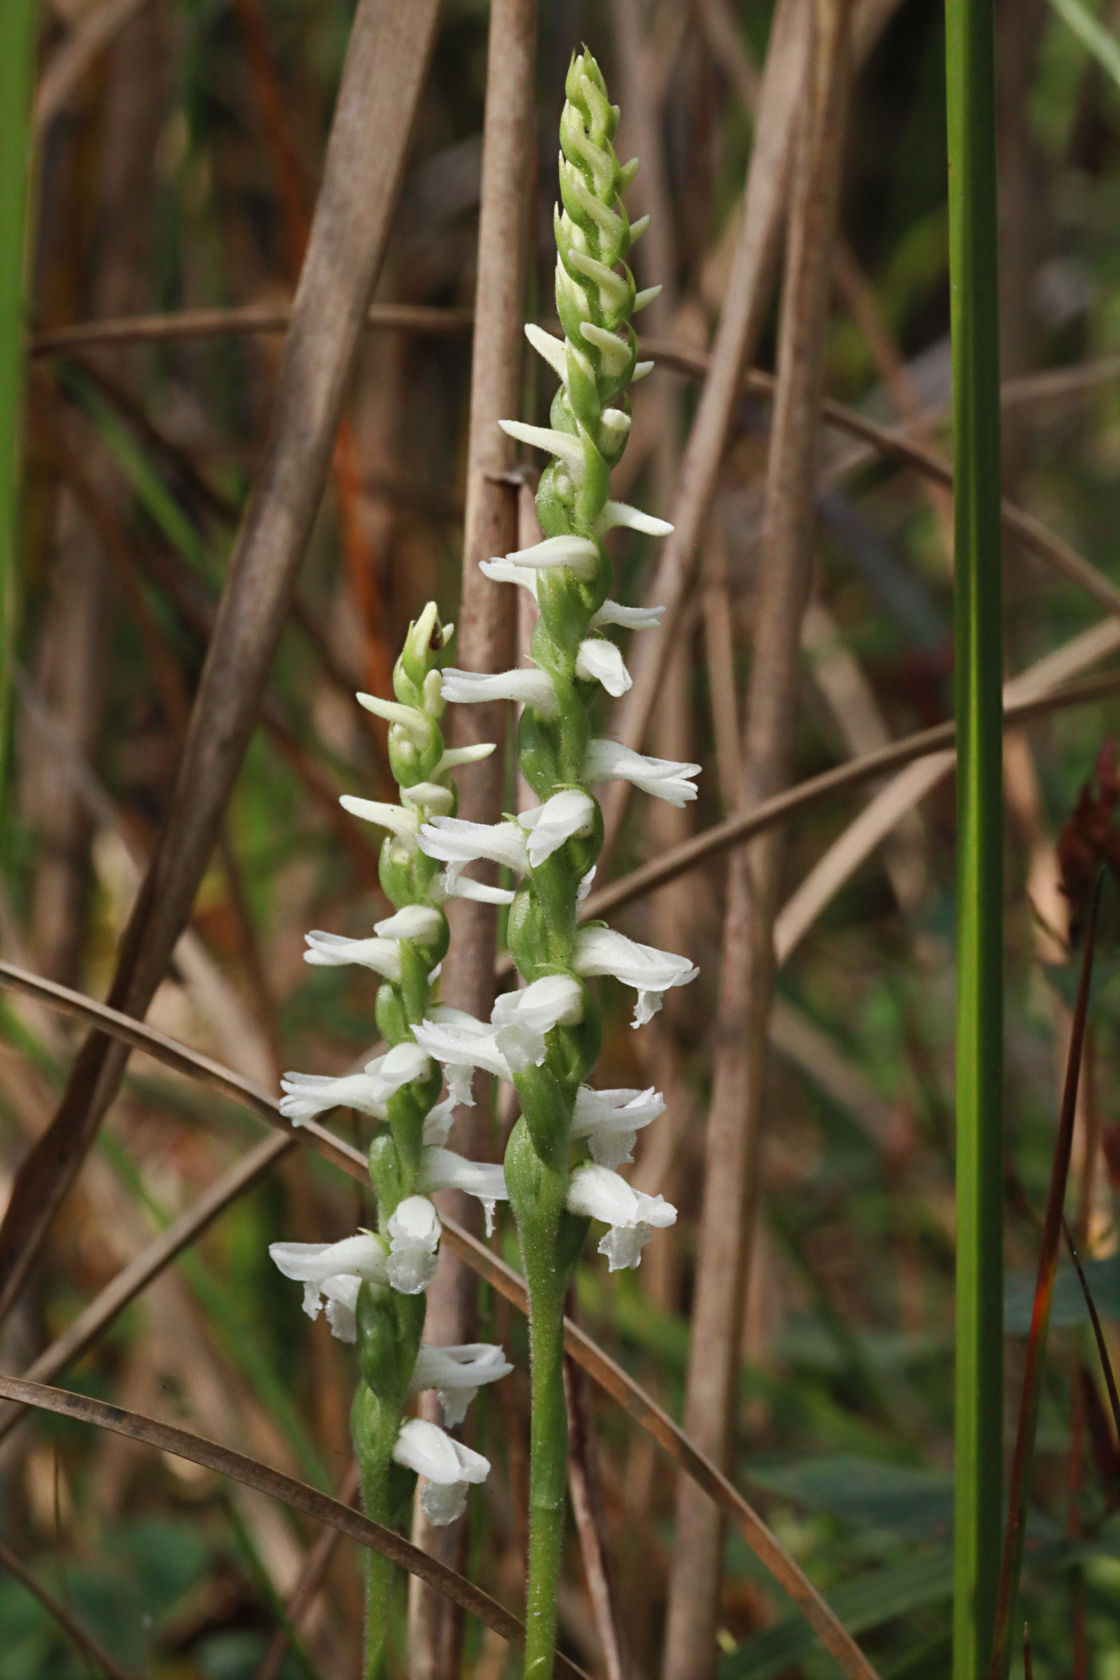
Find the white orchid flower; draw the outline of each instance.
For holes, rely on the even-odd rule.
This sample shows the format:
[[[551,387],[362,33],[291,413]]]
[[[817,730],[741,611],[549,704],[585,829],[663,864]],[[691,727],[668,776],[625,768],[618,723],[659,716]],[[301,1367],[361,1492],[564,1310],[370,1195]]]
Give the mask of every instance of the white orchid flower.
[[[576,675],[587,680],[597,680],[611,696],[619,697],[632,687],[632,679],[619,651],[611,642],[598,636],[588,638],[580,642],[575,665]]]
[[[664,1098],[652,1087],[642,1090],[621,1088],[600,1090],[581,1085],[577,1091],[573,1114],[572,1137],[587,1139],[594,1163],[613,1170],[631,1159],[637,1132],[659,1117],[665,1110]]]
[[[456,1105],[473,1106],[474,1100],[471,1085],[473,1070],[479,1068],[508,1081],[512,1080],[512,1070],[498,1048],[495,1033],[491,1026],[459,1011],[440,1009],[432,1011],[432,1016],[413,1027],[414,1038],[427,1054],[442,1064]]]
[[[590,1164],[577,1167],[571,1176],[567,1205],[572,1212],[589,1216],[610,1226],[597,1248],[608,1259],[609,1271],[636,1267],[640,1264],[642,1248],[657,1228],[667,1228],[676,1222],[676,1209],[659,1195],[655,1198],[636,1190],[617,1174],[603,1166]]]
[[[510,552],[503,558],[510,564],[535,571],[548,570],[566,566],[577,576],[585,578],[594,574],[598,559],[598,547],[591,539],[565,534],[545,539],[527,548]]]
[[[408,845],[414,845],[420,824],[420,819],[416,811],[407,809],[402,805],[373,801],[349,795],[342,795],[339,802],[347,812],[363,820],[385,828],[396,838]]]
[[[526,847],[529,864],[535,869],[571,837],[591,833],[595,811],[595,801],[582,789],[572,788],[559,791],[542,804],[519,814],[517,821],[522,830],[528,830]]]
[[[613,740],[601,738],[590,741],[584,768],[587,779],[591,782],[622,779],[630,782],[646,793],[658,797],[679,808],[696,798],[697,790],[692,779],[699,774],[701,766],[694,763],[672,761],[643,755]]]
[[[304,1284],[303,1310],[313,1320],[318,1317],[325,1298],[328,1321],[335,1336],[350,1343],[356,1340],[355,1314],[358,1292],[363,1281],[383,1288],[388,1282],[385,1247],[379,1238],[367,1231],[330,1244],[312,1244],[288,1242],[272,1243],[269,1248],[270,1257],[284,1276]]]
[[[490,1468],[489,1461],[482,1455],[454,1440],[436,1424],[414,1417],[402,1424],[393,1452],[394,1461],[426,1478],[420,1497],[422,1510],[434,1526],[446,1526],[460,1517],[465,1509],[468,1485],[484,1482]]]
[[[638,997],[632,1026],[637,1027],[646,1024],[661,1007],[663,993],[670,988],[689,983],[700,971],[684,957],[642,944],[606,927],[581,928],[576,940],[574,967],[577,973],[586,976],[604,975],[611,976],[636,989]]]
[[[405,1042],[372,1059],[361,1073],[333,1077],[288,1072],[282,1077],[281,1086],[285,1094],[279,1105],[280,1112],[295,1125],[335,1106],[353,1107],[376,1118],[384,1118],[388,1101],[402,1086],[425,1076],[429,1070],[428,1058],[414,1043]]]
[[[408,1295],[420,1294],[427,1286],[436,1272],[441,1224],[434,1205],[426,1196],[412,1195],[402,1200],[388,1220],[387,1229],[391,1245],[386,1261],[386,1272],[389,1284],[397,1292]]]
[[[442,917],[437,909],[418,904],[408,904],[394,914],[375,923],[373,932],[382,938],[405,939],[424,944],[433,942],[438,938],[442,928]]]
[[[556,712],[557,701],[552,681],[546,672],[535,667],[526,667],[493,674],[472,673],[453,668],[445,669],[442,674],[442,693],[446,701],[458,704],[507,700],[531,705],[543,715],[550,716]]]
[[[522,874],[528,873],[529,859],[525,831],[512,819],[495,824],[484,824],[448,816],[435,816],[421,828],[419,838],[421,848],[427,856],[448,866],[446,874],[454,880],[469,863],[485,860],[509,867]]]
[[[378,937],[350,938],[321,930],[312,930],[304,936],[308,949],[304,952],[304,961],[313,966],[338,966],[354,964],[368,968],[387,980],[399,985],[401,978],[401,949],[399,939]]]
[[[516,894],[511,890],[476,881],[464,875],[459,875],[457,866],[450,866],[439,877],[440,890],[446,898],[454,898],[494,905],[510,905]]]
[[[545,1057],[547,1033],[559,1024],[574,1025],[583,1018],[583,995],[577,982],[567,975],[544,976],[523,989],[502,994],[495,1002],[491,1018],[497,1050],[514,1073],[525,1071],[530,1066],[540,1066]]]
[[[508,558],[494,557],[479,562],[480,570],[492,581],[502,583],[510,583],[526,589],[535,600],[537,596],[537,585],[538,571],[532,568],[512,563]]]
[[[419,1188],[431,1192],[449,1189],[455,1189],[478,1199],[482,1204],[487,1236],[492,1235],[496,1203],[509,1197],[502,1164],[472,1161],[438,1144],[423,1148],[420,1167]]]
[[[501,1346],[483,1343],[471,1343],[442,1347],[421,1345],[410,1383],[412,1391],[435,1389],[442,1409],[445,1425],[449,1428],[461,1423],[478,1389],[511,1373],[514,1367],[505,1359]]]
[[[666,609],[663,605],[648,607],[624,605],[608,598],[591,618],[589,627],[593,630],[612,625],[630,629],[659,629],[661,618]]]
[[[672,534],[674,527],[671,523],[624,503],[608,500],[596,522],[596,531],[600,535],[613,528],[626,528],[644,534],[662,537]]]

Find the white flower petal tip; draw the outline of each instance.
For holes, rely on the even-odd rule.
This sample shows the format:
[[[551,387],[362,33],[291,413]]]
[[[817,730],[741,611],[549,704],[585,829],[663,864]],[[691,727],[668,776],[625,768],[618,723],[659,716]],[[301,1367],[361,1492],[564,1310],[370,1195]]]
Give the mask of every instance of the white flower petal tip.
[[[394,1461],[425,1478],[426,1484],[421,1493],[421,1507],[433,1526],[444,1526],[456,1520],[465,1510],[468,1485],[481,1483],[486,1479],[490,1466],[485,1457],[451,1438],[438,1425],[415,1417],[402,1424],[393,1452]]]
[[[572,1175],[567,1202],[569,1210],[606,1223],[610,1228],[599,1243],[599,1252],[606,1256],[610,1271],[638,1267],[642,1249],[655,1230],[669,1227],[676,1222],[677,1210],[660,1196],[653,1197],[636,1190],[616,1173],[600,1165],[585,1165],[576,1168]]]
[[[634,630],[658,629],[666,607],[660,605],[651,607],[629,606],[607,599],[589,622],[592,630],[611,625]]]
[[[572,1136],[587,1139],[595,1164],[612,1170],[631,1160],[637,1132],[659,1117],[665,1110],[664,1098],[654,1088],[597,1090],[582,1085],[577,1092],[573,1115]]]
[[[421,848],[427,856],[448,865],[448,874],[453,879],[470,863],[486,859],[522,874],[528,873],[529,859],[525,833],[519,824],[513,820],[491,825],[445,816],[437,816],[421,828],[419,838]]]
[[[595,739],[590,742],[584,770],[588,782],[623,779],[629,781],[648,794],[658,797],[679,808],[696,798],[697,791],[694,780],[701,768],[698,764],[672,761],[642,755],[623,745],[608,739]]]
[[[447,814],[454,808],[455,796],[451,787],[432,781],[423,781],[400,790],[402,803],[409,811],[414,812],[423,820],[432,816]]]
[[[364,709],[392,725],[404,729],[412,738],[418,746],[424,746],[430,737],[431,719],[414,707],[365,693],[358,693],[355,698]]]
[[[537,571],[531,568],[514,564],[504,557],[494,557],[479,562],[480,571],[492,581],[500,583],[511,583],[524,588],[536,599],[537,593]]]
[[[421,1293],[435,1275],[441,1226],[435,1207],[426,1196],[414,1195],[403,1199],[388,1220],[390,1247],[385,1266],[388,1283],[399,1293],[413,1295]]]
[[[562,380],[566,380],[567,368],[566,356],[567,350],[565,341],[548,333],[534,323],[526,323],[524,329],[526,339],[558,376]]]
[[[521,828],[528,831],[526,850],[529,864],[535,869],[573,836],[590,834],[593,825],[596,808],[594,800],[580,789],[562,789],[541,805],[519,814],[517,821]]]
[[[579,646],[575,667],[577,675],[586,680],[597,680],[609,694],[616,698],[627,692],[632,687],[632,679],[619,651],[611,642],[599,637],[591,637],[582,641]]]
[[[401,976],[400,943],[398,939],[378,937],[361,939],[353,939],[319,930],[312,930],[305,935],[307,947],[304,953],[304,961],[313,966],[338,966],[354,964],[368,968],[394,983],[399,983]]]
[[[507,700],[531,705],[544,716],[554,716],[557,706],[556,695],[551,679],[545,672],[532,666],[493,674],[472,673],[452,668],[445,669],[442,674],[442,695],[448,703],[465,704]]]
[[[405,939],[424,944],[433,943],[440,935],[443,919],[439,911],[431,907],[411,903],[390,916],[375,923],[373,932],[381,938],[398,940]]]
[[[433,1011],[433,1017],[413,1027],[415,1040],[428,1054],[443,1065],[455,1103],[473,1107],[473,1098],[470,1088],[470,1074],[476,1067],[508,1081],[513,1077],[510,1066],[498,1048],[495,1033],[491,1026],[459,1011]]]
[[[614,528],[627,528],[643,534],[660,537],[669,536],[675,529],[671,523],[624,503],[608,500],[597,522],[598,531],[604,532]]]
[[[476,744],[446,750],[437,763],[433,772],[433,778],[437,781],[452,770],[483,761],[492,756],[496,749],[496,742],[481,742]]]
[[[463,1421],[470,1403],[480,1387],[499,1380],[512,1372],[513,1366],[505,1359],[502,1348],[492,1344],[473,1343],[442,1347],[421,1345],[410,1385],[413,1391],[436,1389],[446,1426],[453,1427]]]
[[[584,468],[584,450],[578,438],[569,433],[512,420],[499,420],[500,428],[514,440],[550,453],[564,462],[574,474],[582,475]]]
[[[547,1049],[547,1034],[557,1025],[576,1025],[583,1017],[583,996],[579,984],[568,975],[546,976],[519,991],[503,993],[496,1001],[492,1013],[495,1046],[513,1074],[543,1063]]]
[[[580,577],[587,577],[593,574],[598,562],[599,551],[596,544],[589,539],[567,534],[545,539],[525,549],[513,551],[504,557],[506,562],[520,568],[538,571],[567,567]]]
[[[636,361],[632,374],[631,383],[639,381],[649,376],[655,366],[655,362],[651,359]]]
[[[638,291],[635,296],[633,306],[633,312],[638,312],[656,299],[661,294],[662,286],[660,284]]]
[[[512,903],[515,895],[513,891],[473,880],[449,868],[440,877],[441,890],[447,898],[456,898],[493,905],[508,905]]]
[[[339,802],[349,814],[387,829],[396,837],[407,842],[414,841],[419,828],[420,820],[415,811],[407,810],[403,806],[368,800],[349,795],[342,795]]]
[[[284,1276],[304,1284],[303,1310],[314,1320],[318,1316],[325,1298],[328,1321],[334,1334],[342,1341],[356,1341],[356,1303],[362,1280],[382,1288],[388,1282],[384,1246],[378,1238],[369,1233],[362,1232],[332,1244],[274,1243],[269,1246],[270,1257]]]
[[[584,976],[609,975],[632,987],[639,993],[632,1026],[645,1025],[661,1007],[663,994],[666,990],[691,982],[700,971],[684,957],[642,944],[606,927],[583,928],[577,936],[574,965],[576,972]]]

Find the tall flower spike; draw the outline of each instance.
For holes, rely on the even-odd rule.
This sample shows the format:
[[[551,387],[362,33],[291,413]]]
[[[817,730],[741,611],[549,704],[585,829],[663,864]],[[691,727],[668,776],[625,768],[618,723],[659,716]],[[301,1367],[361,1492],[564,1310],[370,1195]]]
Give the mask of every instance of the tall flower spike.
[[[536,496],[542,541],[482,564],[489,578],[529,589],[540,609],[525,668],[492,676],[447,671],[442,692],[450,702],[511,698],[524,706],[519,733],[520,769],[540,804],[509,822],[471,827],[434,816],[421,829],[419,845],[454,877],[475,857],[500,855],[521,879],[510,906],[507,942],[526,987],[499,998],[490,1022],[431,1017],[416,1029],[417,1042],[444,1066],[453,1095],[468,1090],[475,1067],[515,1083],[522,1108],[506,1154],[506,1180],[519,1231],[529,1297],[533,1391],[530,1564],[525,1673],[547,1680],[552,1671],[565,1460],[561,1364],[563,1299],[590,1216],[609,1226],[599,1246],[612,1268],[637,1264],[643,1242],[676,1216],[662,1199],[637,1193],[611,1169],[629,1158],[635,1134],[664,1107],[654,1091],[594,1091],[585,1085],[601,1037],[600,1017],[582,976],[612,974],[639,988],[638,1020],[649,1019],[666,988],[693,977],[688,960],[652,950],[604,929],[577,933],[577,916],[601,843],[603,817],[586,784],[622,776],[678,805],[692,797],[695,766],[650,759],[591,736],[589,708],[602,691],[618,697],[632,685],[622,654],[601,630],[655,627],[660,609],[628,608],[611,599],[612,571],[603,540],[615,528],[658,537],[671,530],[666,522],[610,498],[610,476],[631,430],[627,388],[639,371],[631,315],[651,294],[638,294],[625,260],[635,235],[620,196],[637,165],[621,168],[612,144],[618,118],[594,59],[585,51],[571,60],[562,119],[555,296],[564,337],[527,327],[528,340],[560,380],[546,426],[503,420],[506,435],[551,455]],[[571,1170],[573,1143],[590,1150],[593,1159]]]

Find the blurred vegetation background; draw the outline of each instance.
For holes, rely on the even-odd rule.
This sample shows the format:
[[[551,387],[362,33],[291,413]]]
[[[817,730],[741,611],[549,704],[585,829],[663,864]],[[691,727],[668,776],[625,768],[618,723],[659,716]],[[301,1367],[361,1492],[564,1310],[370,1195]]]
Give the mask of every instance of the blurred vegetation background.
[[[345,0],[43,0],[36,47],[24,433],[0,916],[5,961],[99,999],[110,990],[120,934],[163,824],[234,535],[263,455],[288,309],[307,240],[352,14]],[[932,1680],[948,1668],[952,1438],[953,798],[946,766],[939,775],[847,790],[809,805],[783,828],[779,966],[730,1473],[860,1641],[880,1675]],[[283,1068],[339,1073],[375,1042],[370,976],[303,966],[306,928],[365,933],[379,914],[375,840],[338,810],[339,792],[387,796],[383,733],[351,700],[355,688],[383,691],[405,627],[431,596],[453,617],[459,592],[488,22],[483,0],[445,0],[411,133],[405,176],[297,596],[213,858],[148,1021],[272,1092]],[[9,1415],[0,1452],[0,1680],[70,1680],[101,1673],[173,1680],[332,1677],[354,1672],[361,1614],[354,1549],[256,1492],[68,1419]],[[1038,525],[1006,533],[1006,666],[1014,676],[1115,616],[1120,505],[1120,7],[1084,0],[998,0],[1005,491]],[[647,321],[659,368],[636,392],[624,493],[668,518],[733,266],[772,0],[544,0],[540,12],[527,310],[550,319],[555,135],[569,53],[586,39],[623,107],[618,154],[644,160],[628,204],[657,218],[634,258],[638,285],[666,285]],[[186,1427],[334,1492],[347,1484],[350,1353],[311,1323],[266,1256],[270,1239],[325,1240],[363,1221],[359,1189],[301,1150],[252,1182],[52,1381]],[[825,389],[837,404],[943,458],[949,391],[943,24],[937,0],[864,0],[854,19],[857,63],[843,162]],[[820,448],[814,590],[804,621],[793,781],[945,720],[952,707],[950,502],[937,476],[828,421]],[[700,962],[703,976],[637,1041],[613,998],[600,1081],[665,1089],[671,1110],[640,1146],[635,1180],[682,1210],[636,1274],[581,1269],[580,1322],[677,1418],[683,1409],[704,1175],[722,1171],[705,1129],[717,1044],[735,1026],[716,1011],[726,864],[722,853],[627,908],[621,926]],[[1056,843],[1114,725],[1115,701],[1097,698],[1007,733],[1008,1395],[1020,1372],[1074,988]],[[246,1109],[138,1054],[4,1328],[3,1369],[24,1373],[102,1289],[265,1135]],[[699,806],[626,822],[609,869],[620,877],[738,808],[771,398],[755,380],[736,399],[693,583],[668,648],[649,749],[704,763]],[[1037,1680],[1120,1680],[1120,1453],[1081,1294],[1063,1272],[1044,1392],[1023,1597]],[[674,1477],[618,1407],[591,1393],[599,1505],[629,1677],[658,1673],[674,1538]],[[1114,944],[1098,967],[1068,1209],[1115,1359],[1120,1297]],[[471,1513],[467,1573],[512,1607],[521,1593],[527,1380],[523,1321],[484,1290],[480,1331],[513,1351],[518,1373],[478,1399],[474,1441],[496,1465]],[[55,1109],[84,1028],[24,994],[0,994],[0,1170],[7,1184]],[[720,1679],[837,1673],[736,1535],[728,1540],[716,1628]],[[561,1612],[565,1648],[594,1674],[606,1669],[574,1537]],[[500,1639],[468,1623],[463,1672],[495,1679],[514,1670]],[[619,551],[622,600],[644,599],[651,545],[633,535]],[[1095,569],[1097,594],[1045,562],[1055,541]],[[548,390],[527,361],[523,414],[542,421]],[[774,295],[754,359],[774,368],[778,318]],[[1107,757],[1099,776],[1106,828],[1117,796]],[[508,1220],[496,1243],[517,1263]]]

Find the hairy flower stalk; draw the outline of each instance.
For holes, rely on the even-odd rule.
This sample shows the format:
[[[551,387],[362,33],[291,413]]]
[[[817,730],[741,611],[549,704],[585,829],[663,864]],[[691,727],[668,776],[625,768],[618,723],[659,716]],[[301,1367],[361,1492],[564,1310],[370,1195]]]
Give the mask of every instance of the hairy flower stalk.
[[[444,706],[440,666],[451,628],[441,628],[433,602],[410,628],[394,673],[395,702],[360,694],[359,702],[389,723],[389,760],[401,794],[397,805],[344,797],[347,810],[388,830],[380,855],[380,881],[395,910],[366,938],[350,939],[318,929],[307,935],[306,960],[315,966],[357,964],[381,976],[376,1003],[376,1021],[388,1048],[357,1073],[336,1078],[286,1074],[281,1110],[294,1125],[342,1103],[384,1122],[369,1151],[369,1166],[377,1207],[377,1229],[328,1244],[276,1243],[269,1252],[282,1274],[304,1284],[304,1309],[314,1319],[324,1305],[334,1335],[357,1344],[361,1374],[350,1415],[366,1513],[386,1526],[403,1524],[419,1477],[425,1478],[420,1502],[432,1523],[452,1522],[464,1509],[468,1484],[484,1480],[489,1462],[429,1422],[404,1416],[410,1393],[436,1387],[448,1426],[460,1422],[475,1391],[510,1370],[499,1348],[481,1344],[439,1349],[421,1344],[426,1290],[437,1266],[440,1222],[429,1192],[454,1186],[481,1197],[489,1212],[506,1193],[502,1168],[468,1161],[445,1147],[452,1116],[451,1098],[441,1103],[442,1070],[417,1041],[416,1030],[434,1010],[430,989],[449,940],[443,906],[449,887],[417,842],[421,827],[437,818],[453,820],[456,800],[451,771],[492,751],[491,747],[446,751],[439,723]],[[366,1680],[383,1670],[392,1566],[378,1554],[367,1550]]]
[[[528,588],[540,609],[530,648],[531,666],[493,676],[447,670],[442,693],[457,703],[507,697],[524,705],[518,742],[522,771],[540,804],[493,826],[458,822],[450,812],[435,812],[419,829],[419,846],[446,868],[446,882],[467,885],[463,872],[475,858],[498,861],[522,877],[509,909],[508,944],[526,988],[498,999],[489,1024],[448,1012],[416,1029],[415,1042],[445,1064],[457,1100],[467,1100],[475,1067],[513,1082],[522,1107],[506,1153],[506,1180],[518,1227],[528,1292],[532,1366],[530,1542],[525,1676],[545,1680],[553,1673],[557,1590],[563,1538],[567,1433],[561,1368],[563,1302],[591,1219],[608,1226],[599,1246],[612,1268],[638,1265],[643,1242],[676,1218],[667,1202],[635,1192],[613,1169],[629,1159],[635,1133],[664,1108],[655,1091],[596,1091],[586,1084],[598,1052],[602,1023],[586,979],[611,974],[638,990],[635,1026],[650,1018],[665,991],[697,973],[686,959],[638,944],[604,927],[577,930],[577,913],[602,843],[602,816],[589,786],[620,776],[678,806],[693,797],[696,766],[651,759],[591,734],[590,708],[601,689],[618,696],[630,687],[629,672],[603,627],[652,628],[660,615],[611,601],[612,569],[602,543],[616,526],[661,535],[671,527],[610,498],[609,480],[630,431],[627,387],[651,365],[638,363],[631,317],[654,293],[637,294],[625,259],[642,226],[630,224],[620,197],[638,164],[619,165],[612,143],[618,119],[594,59],[586,51],[571,61],[561,122],[560,188],[563,208],[556,211],[556,298],[564,339],[527,327],[528,340],[560,378],[547,428],[504,420],[506,433],[555,457],[542,475],[536,505],[544,538],[533,547],[483,563],[490,578]]]

